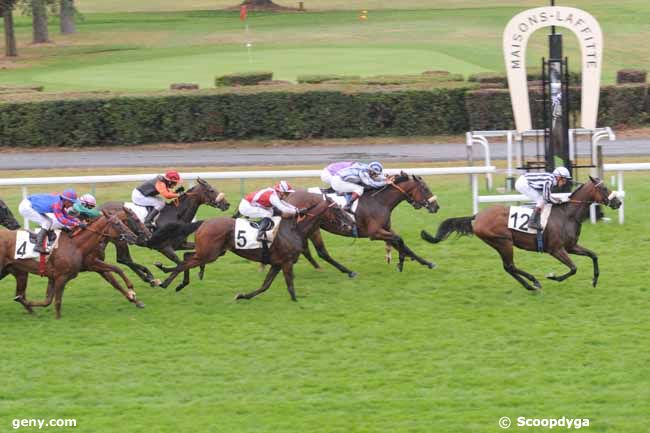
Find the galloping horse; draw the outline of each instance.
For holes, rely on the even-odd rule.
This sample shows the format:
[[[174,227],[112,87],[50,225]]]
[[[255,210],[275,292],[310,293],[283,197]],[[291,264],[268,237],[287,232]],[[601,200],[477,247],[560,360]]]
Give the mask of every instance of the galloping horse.
[[[356,237],[386,241],[387,260],[390,261],[390,251],[393,246],[399,253],[398,269],[402,272],[405,257],[409,257],[419,263],[432,269],[436,265],[425,260],[417,255],[406,245],[401,237],[391,230],[391,214],[394,208],[405,200],[416,209],[425,208],[431,213],[437,212],[440,208],[436,198],[420,176],[412,176],[403,172],[394,177],[393,181],[382,188],[374,191],[367,191],[360,197],[357,209],[355,214],[357,230]],[[350,270],[333,259],[327,251],[320,230],[316,229],[309,238],[315,247],[319,256],[342,272],[347,274],[351,278],[357,274]],[[341,230],[321,222],[321,228],[331,233],[349,237],[355,237],[354,233]],[[320,268],[319,264],[314,260],[307,245],[302,253],[315,268]],[[288,201],[296,206],[299,202],[301,193],[297,192],[290,195]]]
[[[156,222],[156,230],[147,247],[158,251],[177,264],[182,263],[175,251],[193,249],[195,244],[187,242],[186,238],[198,228],[199,223],[192,223],[200,205],[204,204],[224,211],[228,209],[230,205],[226,199],[224,194],[217,191],[203,179],[197,178],[197,184],[180,196],[177,205],[168,205],[163,208]],[[144,281],[155,287],[159,282],[153,275],[148,268],[133,261],[128,246],[125,242],[115,241],[116,250],[118,263],[126,265],[131,269]],[[123,202],[108,202],[101,207],[111,213],[122,210]]]
[[[122,240],[133,243],[138,242],[138,236],[131,231],[123,221],[130,218],[135,218],[127,208],[122,212],[110,216],[106,213],[83,229],[76,229],[72,233],[60,235],[58,247],[53,251],[43,270],[43,276],[48,277],[48,286],[45,300],[33,302],[25,298],[28,273],[41,274],[41,270],[37,261],[30,259],[14,259],[15,241],[15,233],[10,231],[0,232],[0,265],[4,265],[0,279],[9,274],[14,275],[17,283],[16,296],[15,300],[25,307],[31,313],[33,307],[44,307],[49,306],[54,298],[57,320],[61,315],[61,306],[63,291],[67,282],[74,278],[82,271],[89,271],[98,272],[127,298],[131,302],[140,307],[141,303],[137,300],[132,285],[119,267],[107,264],[101,260],[106,240]],[[123,290],[112,276],[110,272],[115,272],[123,278],[129,290]]]
[[[555,281],[562,281],[575,274],[577,269],[568,254],[573,254],[591,257],[594,270],[592,283],[595,288],[599,275],[598,258],[595,253],[577,244],[581,229],[582,222],[588,218],[590,204],[596,203],[604,204],[616,210],[621,206],[621,202],[616,196],[615,192],[611,193],[600,179],[590,177],[590,181],[582,185],[571,194],[568,201],[553,207],[543,234],[543,250],[557,259],[571,269],[566,274],[558,276],[550,274],[546,277]],[[536,235],[517,231],[508,228],[509,208],[504,206],[491,206],[474,216],[448,219],[441,224],[435,238],[423,230],[421,234],[422,238],[432,243],[437,243],[447,238],[452,233],[463,235],[475,234],[489,245],[496,249],[502,258],[504,269],[528,290],[533,291],[541,288],[540,282],[532,275],[516,267],[513,260],[513,246],[530,251],[537,251]],[[534,287],[529,284],[522,276],[532,282]]]
[[[0,200],[0,224],[10,230],[16,230],[20,228],[20,223],[16,220],[8,207],[4,201]]]
[[[184,272],[184,281],[176,288],[177,292],[189,283],[189,269],[214,261],[229,250],[246,259],[263,263],[268,262],[271,266],[261,288],[250,293],[237,295],[235,299],[250,299],[267,290],[281,269],[283,271],[288,291],[293,301],[297,300],[295,294],[293,282],[293,265],[298,259],[303,250],[306,239],[318,225],[322,218],[326,218],[332,221],[337,221],[344,231],[352,229],[353,222],[349,215],[329,199],[323,199],[319,194],[308,194],[303,202],[307,207],[303,214],[295,218],[282,220],[279,226],[277,235],[269,248],[268,254],[264,254],[263,249],[251,249],[247,250],[235,248],[235,218],[216,218],[205,221],[196,232],[196,252],[186,254],[186,260],[180,265],[175,268],[165,268],[159,265],[160,269],[171,274],[161,286],[166,288],[180,272]]]

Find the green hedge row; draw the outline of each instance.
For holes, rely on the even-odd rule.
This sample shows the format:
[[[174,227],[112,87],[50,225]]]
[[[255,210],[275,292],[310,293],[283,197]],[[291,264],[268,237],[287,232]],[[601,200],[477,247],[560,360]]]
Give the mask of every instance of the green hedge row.
[[[465,110],[465,88],[449,89],[386,91],[351,93],[339,91],[311,91],[307,92],[273,91],[249,93],[193,94],[154,97],[148,96],[0,104],[0,146],[62,146],[121,145],[162,142],[187,142],[260,137],[291,139],[301,139],[313,137],[347,137],[427,135],[464,132],[469,127]]]
[[[252,138],[277,138],[288,139],[428,135],[461,133],[469,130],[512,129],[513,123],[509,92],[503,89],[476,89],[476,85],[457,83],[444,88],[421,86],[416,88],[392,87],[367,88],[354,90],[339,88],[322,89],[316,86],[298,90],[292,85],[284,89],[211,92],[151,96],[124,96],[94,95],[85,99],[41,100],[29,102],[0,102],[0,146],[71,146],[124,145],[161,142],[186,142]],[[650,124],[650,101],[647,84],[602,87],[599,124],[613,126]],[[541,107],[539,95],[533,92],[530,97],[535,127],[541,125]],[[574,88],[571,104],[575,117],[579,111],[580,92]]]

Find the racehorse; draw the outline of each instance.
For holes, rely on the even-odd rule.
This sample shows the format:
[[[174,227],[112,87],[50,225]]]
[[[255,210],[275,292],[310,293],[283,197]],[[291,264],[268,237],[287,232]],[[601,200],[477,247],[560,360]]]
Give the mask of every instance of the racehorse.
[[[216,218],[205,221],[196,232],[195,237],[196,249],[195,253],[186,253],[185,261],[180,265],[174,268],[165,268],[159,265],[159,269],[172,274],[160,286],[167,287],[179,273],[184,272],[183,282],[175,289],[179,291],[189,283],[189,269],[212,262],[229,250],[240,256],[249,260],[270,264],[271,266],[260,289],[246,294],[238,294],[235,299],[250,299],[267,290],[281,269],[283,272],[287,288],[292,300],[296,301],[293,279],[293,267],[303,250],[306,238],[315,230],[324,217],[342,226],[342,230],[352,230],[353,222],[350,216],[330,199],[324,199],[318,194],[308,194],[302,202],[307,206],[303,212],[295,218],[281,220],[277,234],[267,253],[260,249],[236,249],[235,244],[235,238],[234,233],[236,220],[232,218]]]
[[[405,200],[416,209],[425,208],[431,213],[437,212],[440,207],[437,200],[421,177],[409,175],[401,171],[400,175],[394,177],[392,181],[380,189],[367,191],[360,197],[355,215],[356,221],[357,233],[349,232],[344,232],[335,226],[326,225],[321,221],[321,228],[331,233],[351,237],[369,238],[373,240],[382,240],[386,242],[387,261],[390,262],[390,251],[393,246],[399,253],[398,270],[402,271],[406,256],[431,269],[435,267],[434,263],[425,260],[417,255],[406,245],[401,237],[391,230],[391,214],[394,208]],[[315,247],[319,256],[342,272],[347,274],[351,278],[357,274],[334,260],[327,251],[320,230],[316,229],[311,235],[309,239]],[[303,254],[316,269],[320,268],[319,264],[314,260],[306,243]],[[287,201],[297,206],[299,199],[298,193],[292,193]]]
[[[543,236],[543,252],[550,254],[571,269],[566,274],[560,275],[548,274],[547,278],[556,281],[563,281],[576,273],[577,269],[568,254],[587,256],[592,259],[594,272],[592,283],[595,288],[599,277],[598,257],[595,253],[577,244],[581,229],[581,223],[588,218],[590,205],[594,203],[604,204],[616,210],[621,206],[621,202],[616,196],[616,192],[611,193],[600,179],[590,177],[588,182],[582,185],[571,194],[567,202],[553,206]],[[437,243],[447,238],[452,233],[463,235],[475,234],[500,254],[505,271],[531,292],[541,288],[541,284],[534,276],[516,267],[513,258],[513,246],[530,251],[537,251],[536,235],[517,231],[508,228],[509,209],[505,206],[492,206],[473,216],[448,219],[442,222],[435,237],[423,230],[420,234],[422,238],[432,243]],[[533,283],[533,288],[525,279]]]
[[[193,249],[195,244],[186,242],[187,237],[197,229],[200,223],[192,223],[200,205],[204,204],[225,211],[230,206],[223,193],[217,191],[203,179],[197,178],[197,184],[184,193],[179,197],[176,205],[166,205],[161,211],[156,221],[156,229],[147,247],[158,251],[177,264],[182,263],[175,251]],[[128,244],[122,241],[114,241],[116,248],[117,262],[126,265],[132,270],[144,281],[148,283],[153,287],[159,284],[159,280],[155,278],[148,268],[134,262],[130,254]],[[111,213],[122,210],[123,202],[108,202],[101,207]]]
[[[20,223],[16,220],[8,207],[4,201],[0,200],[0,224],[10,230],[16,230],[20,228]]]
[[[118,239],[133,243],[138,240],[138,235],[134,234],[123,221],[135,217],[127,208],[124,212],[111,215],[105,213],[85,228],[79,228],[68,234],[60,234],[58,246],[52,253],[42,270],[37,261],[30,259],[14,259],[15,243],[15,232],[7,231],[0,232],[0,265],[4,265],[0,279],[10,273],[15,276],[17,284],[15,300],[32,313],[32,307],[48,307],[54,298],[56,318],[60,318],[63,291],[67,282],[74,278],[82,271],[91,271],[99,273],[131,302],[140,307],[143,306],[137,299],[131,283],[120,268],[103,262],[102,258],[106,240],[114,240]],[[38,274],[49,278],[45,301],[30,301],[25,298],[28,273]],[[127,283],[128,291],[122,289],[110,273],[115,271]]]

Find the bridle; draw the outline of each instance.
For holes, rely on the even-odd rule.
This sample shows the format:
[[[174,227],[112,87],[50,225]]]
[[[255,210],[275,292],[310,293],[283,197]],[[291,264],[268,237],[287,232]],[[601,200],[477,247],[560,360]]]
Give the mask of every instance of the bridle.
[[[302,212],[296,216],[296,222],[299,223],[303,221],[307,217],[313,217],[317,216],[314,214],[310,214],[309,211],[315,208],[320,203],[317,203],[312,205],[307,208]],[[338,205],[333,201],[326,197],[326,201],[329,202],[327,208],[333,207]]]
[[[599,180],[596,184],[595,182],[594,187],[600,196],[602,201],[596,200],[577,200],[569,198],[568,203],[581,204],[603,204],[609,207],[611,200],[617,197],[616,191],[612,191],[607,197],[602,191],[600,187],[604,185],[604,180]]]
[[[413,198],[412,198],[410,194],[396,183],[391,181],[388,185],[392,186],[400,192],[405,198],[408,203],[414,207],[426,207],[433,202],[437,201],[437,196],[433,194],[430,198],[417,201]],[[414,179],[416,183],[419,180]]]
[[[114,215],[107,218],[107,223],[101,232],[91,228],[92,224],[76,231],[71,234],[70,237],[74,238],[85,230],[97,234],[101,237],[113,240],[124,241],[126,240],[126,236],[124,233],[120,233],[116,236],[112,236],[108,234],[109,225],[117,226],[121,226],[122,229],[128,229],[120,219]]]

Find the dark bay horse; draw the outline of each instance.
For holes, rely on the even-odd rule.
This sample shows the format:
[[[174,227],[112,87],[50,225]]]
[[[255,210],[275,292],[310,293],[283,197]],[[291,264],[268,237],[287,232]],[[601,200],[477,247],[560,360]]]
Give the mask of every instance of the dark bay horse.
[[[189,283],[189,269],[215,261],[219,257],[230,251],[246,259],[263,263],[267,261],[271,266],[260,289],[246,294],[238,294],[235,299],[250,299],[267,290],[281,269],[283,272],[287,288],[292,300],[296,301],[293,279],[293,267],[303,250],[306,238],[317,228],[322,218],[326,218],[332,221],[337,221],[343,230],[351,230],[353,222],[349,215],[329,199],[324,199],[318,194],[308,194],[302,202],[307,206],[304,214],[294,218],[282,220],[275,239],[270,247],[266,258],[261,249],[244,250],[235,248],[235,218],[216,218],[205,221],[196,232],[196,250],[193,254],[187,252],[185,261],[175,268],[159,268],[166,272],[172,273],[161,286],[166,288],[180,272],[184,272],[184,281],[175,289],[179,291]]]
[[[434,264],[418,256],[406,245],[401,237],[391,230],[391,214],[394,208],[405,200],[416,209],[425,208],[431,213],[437,212],[440,208],[437,199],[420,176],[412,176],[403,172],[393,178],[392,182],[380,189],[367,191],[360,197],[357,209],[355,214],[357,230],[356,237],[386,241],[387,255],[387,260],[390,261],[390,250],[393,246],[399,253],[398,269],[402,271],[406,256],[429,268],[435,268]],[[319,229],[310,235],[309,239],[315,247],[319,256],[342,272],[352,278],[357,274],[330,257]],[[356,236],[351,232],[343,231],[338,227],[329,225],[323,219],[320,228],[334,234],[350,237]],[[303,254],[316,269],[320,268],[319,264],[314,260],[307,245]],[[298,205],[300,197],[297,192],[290,195],[288,201],[294,205]]]
[[[216,190],[202,178],[196,178],[197,184],[181,195],[178,200],[177,205],[165,205],[156,221],[156,228],[147,247],[158,251],[177,264],[182,263],[175,251],[193,249],[195,244],[187,242],[187,237],[197,229],[200,223],[192,223],[200,205],[207,205],[224,211],[228,209],[230,205],[226,199],[224,194]],[[126,265],[132,270],[144,281],[153,286],[159,285],[159,281],[153,275],[147,267],[134,262],[130,254],[128,244],[122,241],[115,241],[116,250],[118,263]],[[111,213],[122,210],[123,202],[108,202],[101,207]]]
[[[16,230],[20,228],[20,223],[16,220],[8,207],[4,201],[0,200],[0,225],[5,227],[10,230]]]
[[[616,210],[621,206],[621,201],[616,197],[616,193],[611,193],[600,179],[590,177],[590,181],[581,186],[571,194],[567,202],[553,206],[546,228],[543,234],[544,250],[571,269],[566,274],[558,276],[551,274],[546,277],[555,281],[562,281],[575,274],[577,269],[568,254],[573,254],[591,257],[594,270],[592,283],[595,288],[599,275],[598,258],[596,254],[578,244],[582,223],[588,218],[590,205],[594,203],[604,204]],[[442,222],[435,237],[423,230],[421,234],[422,238],[432,243],[437,243],[447,238],[452,233],[463,235],[475,234],[499,253],[505,270],[527,289],[533,291],[541,288],[540,282],[532,275],[516,267],[513,258],[513,246],[530,251],[537,251],[536,235],[517,231],[508,228],[509,208],[505,206],[491,206],[474,216],[448,219]],[[533,283],[534,287],[529,284],[526,279]]]
[[[44,275],[49,279],[45,301],[30,301],[26,299],[27,278],[29,273],[40,275],[39,262],[31,259],[14,260],[15,240],[15,233],[10,231],[0,232],[0,264],[4,264],[0,279],[8,274],[14,275],[17,285],[15,300],[32,313],[32,307],[48,307],[54,298],[56,318],[60,318],[63,292],[65,285],[83,271],[91,271],[99,273],[131,302],[140,307],[132,285],[119,267],[107,264],[101,260],[106,241],[118,239],[133,243],[139,239],[123,221],[136,215],[129,216],[129,210],[125,208],[124,212],[111,215],[105,214],[83,229],[77,229],[70,233],[60,235],[58,247],[53,251],[45,266]],[[121,276],[127,285],[129,291],[123,290],[111,274],[113,271]]]

